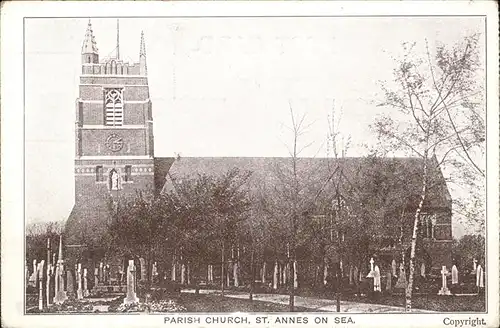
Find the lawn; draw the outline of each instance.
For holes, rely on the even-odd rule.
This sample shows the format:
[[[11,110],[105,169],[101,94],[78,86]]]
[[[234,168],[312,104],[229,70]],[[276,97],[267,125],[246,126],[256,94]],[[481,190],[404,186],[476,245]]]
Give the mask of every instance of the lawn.
[[[476,295],[474,296],[441,296],[429,294],[430,295],[414,295],[412,298],[412,307],[416,309],[428,310],[440,312],[485,312],[485,297]],[[405,300],[404,295],[381,295],[378,300],[371,300],[366,297],[361,297],[352,295],[342,296],[342,300],[366,303],[405,307]]]
[[[244,299],[228,298],[215,295],[199,295],[184,293],[176,300],[187,309],[187,312],[268,312],[288,312],[289,308],[288,305],[277,304],[266,302]],[[295,312],[311,312],[313,310],[296,306]]]

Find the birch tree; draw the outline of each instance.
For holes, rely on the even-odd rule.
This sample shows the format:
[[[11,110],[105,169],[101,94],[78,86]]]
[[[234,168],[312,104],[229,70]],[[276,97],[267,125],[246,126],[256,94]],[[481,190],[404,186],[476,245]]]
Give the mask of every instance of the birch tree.
[[[396,66],[393,71],[394,80],[381,83],[384,99],[379,105],[390,109],[390,115],[381,115],[372,126],[383,146],[388,150],[397,152],[403,151],[421,159],[420,193],[416,208],[413,216],[409,265],[409,277],[405,295],[406,311],[411,311],[411,306],[415,266],[415,257],[418,241],[418,230],[420,217],[432,183],[432,173],[438,169],[465,166],[474,171],[477,176],[484,178],[485,174],[480,158],[483,151],[485,137],[484,116],[485,109],[482,100],[479,49],[480,35],[474,34],[466,37],[451,46],[439,44],[436,48],[431,50],[426,39],[418,51],[417,43],[407,43],[403,45],[404,55],[396,61]]]

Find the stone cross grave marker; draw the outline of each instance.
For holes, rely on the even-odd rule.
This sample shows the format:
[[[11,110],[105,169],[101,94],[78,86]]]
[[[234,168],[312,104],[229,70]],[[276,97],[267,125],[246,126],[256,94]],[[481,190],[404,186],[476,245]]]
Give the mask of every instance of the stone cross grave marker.
[[[127,292],[126,296],[124,300],[124,304],[130,304],[139,302],[139,300],[136,295],[135,290],[135,271],[134,260],[129,260],[129,263],[127,269],[127,284],[126,288]]]
[[[447,274],[449,273],[447,270],[446,266],[442,266],[441,275],[442,273],[442,288],[439,290],[438,295],[451,295],[451,293],[449,289],[447,287]]]

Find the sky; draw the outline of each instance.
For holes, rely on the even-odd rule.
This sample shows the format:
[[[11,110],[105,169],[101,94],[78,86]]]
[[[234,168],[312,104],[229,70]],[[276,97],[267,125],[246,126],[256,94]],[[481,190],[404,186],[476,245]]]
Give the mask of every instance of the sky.
[[[364,156],[367,152],[365,145],[373,145],[376,140],[368,127],[382,110],[374,105],[381,99],[379,81],[391,80],[394,58],[402,54],[402,41],[416,41],[421,46],[427,38],[431,49],[439,43],[451,44],[474,32],[484,32],[484,19],[476,17],[366,17],[268,18],[168,18],[120,19],[120,53],[122,58],[131,62],[138,61],[141,30],[145,34],[150,92],[153,105],[155,156],[287,156],[291,140],[287,128],[290,124],[290,106],[297,116],[304,115],[311,125],[301,141],[313,145],[304,150],[303,156],[326,156],[325,142],[328,129],[328,118],[333,106],[342,114],[338,130],[346,139],[349,135],[352,141],[347,156]],[[26,222],[66,220],[74,203],[74,180],[73,176],[75,104],[78,94],[81,46],[89,19],[27,19],[25,26],[25,142]],[[100,57],[113,56],[117,38],[116,19],[91,19]],[[454,237],[464,234],[464,227],[457,223],[454,227]]]

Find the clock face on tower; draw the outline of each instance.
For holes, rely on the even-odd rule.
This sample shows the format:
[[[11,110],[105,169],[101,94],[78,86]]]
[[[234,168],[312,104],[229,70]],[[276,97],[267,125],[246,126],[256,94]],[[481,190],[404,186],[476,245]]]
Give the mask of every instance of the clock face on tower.
[[[105,142],[106,147],[112,151],[115,152],[120,151],[123,147],[123,139],[122,137],[118,135],[113,133],[108,136]]]

